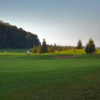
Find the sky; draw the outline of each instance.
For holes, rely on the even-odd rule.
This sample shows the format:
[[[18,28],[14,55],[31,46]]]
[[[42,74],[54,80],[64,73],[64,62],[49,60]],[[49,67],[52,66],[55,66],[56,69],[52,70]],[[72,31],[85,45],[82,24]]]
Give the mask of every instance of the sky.
[[[98,46],[100,47],[100,4],[100,0],[0,0],[0,20],[7,22],[18,27],[18,28],[22,28],[27,31],[38,35],[40,42],[42,42],[45,37],[45,39],[47,44],[54,44],[61,45],[66,46],[64,45],[71,46],[76,46],[79,39],[81,39],[83,45],[85,46],[89,39],[91,38],[94,40],[95,44],[98,48]]]

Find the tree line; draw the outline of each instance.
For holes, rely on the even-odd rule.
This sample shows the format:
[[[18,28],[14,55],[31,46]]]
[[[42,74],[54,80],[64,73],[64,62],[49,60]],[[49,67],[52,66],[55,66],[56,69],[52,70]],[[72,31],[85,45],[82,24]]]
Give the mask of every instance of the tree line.
[[[3,49],[17,49],[28,48],[32,48],[35,44],[36,46],[40,45],[40,42],[37,35],[35,34],[30,33],[32,32],[27,32],[21,28],[17,28],[16,26],[11,25],[8,23],[6,23],[2,21],[0,21],[0,48]]]
[[[76,47],[72,46],[64,46],[53,44],[55,45],[50,45],[46,44],[46,42],[44,38],[42,43],[40,43],[40,42],[37,35],[35,34],[30,33],[32,32],[27,32],[21,28],[17,28],[16,26],[11,25],[8,23],[6,23],[0,20],[0,48],[3,49],[17,49],[28,48],[32,48],[32,52],[35,53],[48,53],[46,52],[51,53],[57,51],[64,51],[66,50],[75,48],[80,49],[84,48],[86,53],[92,54],[93,53],[96,51],[95,44],[92,38],[90,38],[86,46],[87,47],[83,47],[82,42],[83,41],[79,40]]]
[[[84,48],[86,53],[91,55],[91,54],[96,52],[96,49],[94,41],[91,37],[88,42]],[[78,49],[82,49],[83,47],[82,42],[83,41],[79,40],[76,47]]]
[[[33,49],[32,47],[32,52],[35,53],[40,53],[38,54],[45,53],[51,53],[56,51],[60,52],[58,51],[65,51],[69,49],[75,49],[73,50],[78,49],[83,49],[84,48],[84,49],[87,54],[91,54],[97,51],[96,50],[95,44],[92,38],[90,38],[88,42],[85,47],[84,47],[83,47],[81,39],[79,39],[78,43],[77,41],[77,46],[76,47],[74,46],[57,46],[56,44],[52,45],[47,45],[45,39],[43,39],[42,45],[36,46],[34,45]]]
[[[65,46],[55,45],[57,44],[51,45],[47,44],[45,39],[43,39],[43,43],[42,41],[41,45],[37,46],[35,46],[32,48],[32,52],[35,53],[40,53],[38,54],[45,53],[51,53],[56,51],[60,52],[61,51],[66,51],[66,50],[74,47],[70,46]]]

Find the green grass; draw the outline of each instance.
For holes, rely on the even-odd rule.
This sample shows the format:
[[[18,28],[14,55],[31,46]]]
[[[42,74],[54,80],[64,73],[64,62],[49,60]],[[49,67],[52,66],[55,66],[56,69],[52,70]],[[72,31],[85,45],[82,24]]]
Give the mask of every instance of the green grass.
[[[59,54],[60,55],[65,54],[63,53],[52,54],[36,55],[30,55],[30,56],[23,54],[19,53],[12,53],[6,56],[2,54],[0,56],[0,100],[100,100],[100,55],[95,54],[91,55],[84,55],[86,54],[81,55],[77,51],[76,56],[76,58],[68,59],[55,59],[52,57]],[[72,54],[70,53],[65,53],[66,54]],[[68,52],[72,52],[74,51],[70,51]],[[79,51],[82,52],[84,51]]]
[[[28,50],[31,50],[29,49],[0,49],[0,52],[4,53],[6,51],[12,53],[16,53],[16,52],[20,53],[25,52]]]
[[[78,54],[86,54],[84,50],[85,49],[76,49],[75,53],[73,49],[70,50],[63,51],[59,52],[55,52],[61,54],[75,54],[73,53]]]

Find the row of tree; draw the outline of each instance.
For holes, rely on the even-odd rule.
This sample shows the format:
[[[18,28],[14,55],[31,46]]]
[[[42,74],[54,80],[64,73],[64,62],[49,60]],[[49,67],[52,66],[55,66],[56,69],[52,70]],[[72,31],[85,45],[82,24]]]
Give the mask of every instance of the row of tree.
[[[17,28],[16,26],[13,26],[8,23],[6,23],[0,20],[0,48],[3,49],[13,49],[20,48],[18,49],[25,48],[32,48],[33,46],[32,52],[35,53],[47,53],[47,52],[49,53],[57,51],[63,51],[69,49],[76,48],[72,46],[57,46],[56,44],[52,45],[47,45],[45,39],[43,39],[42,46],[39,40],[37,35],[35,34],[33,34],[29,32],[27,32],[21,28]],[[90,53],[90,54],[96,51],[95,45],[93,40],[90,38],[85,48],[86,53]],[[83,41],[79,40],[76,47],[78,49],[82,49],[83,47],[82,42]]]
[[[90,38],[87,44],[86,43],[86,47],[83,47],[82,42],[83,41],[79,40],[76,47],[72,46],[57,46],[56,44],[52,45],[47,45],[45,39],[43,39],[42,45],[36,46],[35,44],[32,50],[33,53],[40,53],[38,54],[43,53],[48,53],[46,52],[51,53],[57,51],[65,51],[69,49],[74,49],[72,48],[80,49],[84,48],[86,53],[92,54],[93,53],[96,51],[95,43],[94,43],[93,39]]]
[[[85,50],[85,52],[91,54],[97,51],[96,50],[95,44],[92,38],[91,37],[86,45]],[[80,39],[77,44],[77,48],[76,46],[77,49],[82,49],[83,48],[82,43],[82,41]]]
[[[40,45],[40,42],[37,35],[35,34],[30,33],[32,32],[27,32],[21,28],[17,28],[16,26],[11,25],[8,23],[6,23],[2,21],[0,21],[0,48],[2,49],[6,49],[4,48],[9,49],[13,49],[20,48],[18,49],[25,48],[32,48],[35,44],[36,46]]]
[[[74,47],[68,46],[61,46],[54,44],[55,45],[50,45],[46,44],[46,42],[44,38],[42,44],[43,45],[36,46],[34,45],[33,49],[32,47],[32,52],[35,53],[51,53],[56,51],[60,52],[58,51],[64,51],[68,49],[69,47],[69,49]]]

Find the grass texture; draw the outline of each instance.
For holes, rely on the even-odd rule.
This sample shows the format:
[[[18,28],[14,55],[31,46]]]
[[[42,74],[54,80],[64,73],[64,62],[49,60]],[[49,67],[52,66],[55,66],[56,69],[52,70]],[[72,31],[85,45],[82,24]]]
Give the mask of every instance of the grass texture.
[[[11,53],[7,55],[7,56],[2,53],[0,55],[0,100],[100,100],[100,56],[99,54],[95,54],[91,55],[82,54],[80,53],[84,51],[79,50],[81,51],[76,51],[76,58],[59,59],[55,59],[54,56],[57,55],[68,54],[73,54],[72,51],[61,52],[52,54],[33,55],[27,55],[19,53]]]

